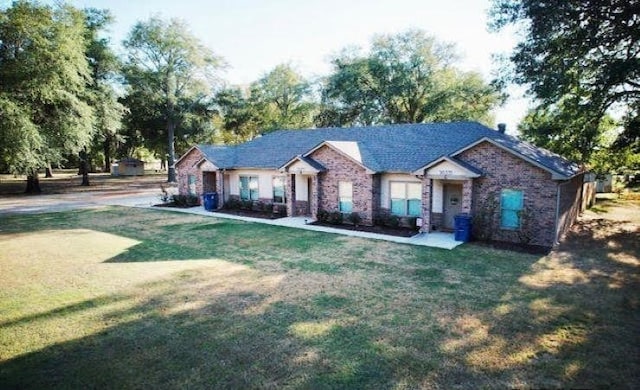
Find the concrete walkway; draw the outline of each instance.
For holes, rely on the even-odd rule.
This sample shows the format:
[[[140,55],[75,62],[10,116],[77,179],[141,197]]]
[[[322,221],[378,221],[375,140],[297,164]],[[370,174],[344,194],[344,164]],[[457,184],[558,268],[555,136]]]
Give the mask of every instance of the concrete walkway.
[[[288,217],[276,219],[268,219],[239,216],[224,213],[207,211],[202,207],[194,207],[185,209],[175,208],[171,208],[167,210],[226,219],[230,219],[286,227],[336,234],[355,237],[388,241],[398,243],[447,249],[452,249],[464,242],[455,241],[453,233],[436,232],[428,233],[420,233],[411,237],[401,237],[389,235],[321,226],[315,225],[311,225],[312,220],[307,217]]]
[[[141,191],[135,194],[127,193],[91,193],[47,195],[28,197],[14,197],[0,198],[0,214],[33,213],[64,211],[99,207],[107,205],[144,208],[151,208],[160,202],[156,189],[147,191]],[[375,233],[348,230],[309,224],[310,220],[304,217],[288,217],[273,220],[232,215],[224,213],[206,211],[203,207],[194,207],[190,208],[164,208],[165,211],[180,212],[226,219],[231,219],[321,232],[407,244],[448,249],[452,249],[463,243],[454,240],[454,235],[450,233],[435,232],[427,234],[423,233],[410,237],[400,237]]]

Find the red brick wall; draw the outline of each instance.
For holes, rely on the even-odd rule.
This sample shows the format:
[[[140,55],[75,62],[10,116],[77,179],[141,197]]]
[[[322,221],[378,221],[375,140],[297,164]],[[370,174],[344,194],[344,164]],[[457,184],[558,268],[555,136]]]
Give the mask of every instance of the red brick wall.
[[[310,157],[322,164],[327,170],[319,174],[318,179],[318,209],[329,211],[338,211],[338,182],[341,181],[353,182],[353,211],[361,214],[363,224],[372,224],[374,206],[373,179],[373,175],[367,174],[365,169],[344,155],[327,146],[324,146],[314,152]]]
[[[553,246],[555,239],[555,224],[557,201],[557,182],[552,180],[550,173],[527,162],[502,149],[495,146],[488,142],[484,142],[456,156],[461,160],[468,163],[484,172],[483,176],[473,180],[472,214],[474,215],[474,236],[487,235],[486,239],[511,242],[525,243],[546,246]],[[522,190],[524,194],[524,207],[526,212],[522,220],[522,228],[515,230],[500,229],[500,193],[502,189]],[[490,225],[480,226],[479,219],[484,210],[485,215],[489,214]]]
[[[562,238],[576,220],[581,211],[582,201],[582,192],[584,175],[582,174],[575,177],[571,180],[565,183],[560,186],[560,199],[558,225],[558,241]]]
[[[195,164],[203,158],[203,155],[198,148],[192,148],[184,158],[182,158],[176,166],[177,171],[178,187],[179,194],[184,195],[189,194],[188,183],[188,175],[195,175],[196,181],[196,193],[199,197],[203,192],[202,174],[199,168]]]

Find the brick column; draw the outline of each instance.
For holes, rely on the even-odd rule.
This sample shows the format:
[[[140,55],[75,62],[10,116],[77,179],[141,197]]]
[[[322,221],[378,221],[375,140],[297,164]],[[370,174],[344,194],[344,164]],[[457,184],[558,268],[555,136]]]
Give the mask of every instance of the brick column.
[[[216,185],[215,189],[218,194],[218,204],[216,208],[222,208],[224,204],[224,175],[223,171],[219,170],[215,172],[216,177],[215,182],[216,180]]]
[[[318,182],[318,175],[316,174],[312,176],[311,184],[311,188],[307,189],[310,191],[310,199],[311,201],[309,206],[311,214],[312,219],[317,220],[318,205],[318,201],[319,197],[318,191],[319,187]]]
[[[287,209],[287,216],[294,216],[295,209],[296,195],[294,185],[295,176],[291,174],[287,173],[285,181],[286,183],[286,197],[287,201],[286,205]]]
[[[463,182],[462,193],[462,197],[461,212],[471,214],[472,198],[472,179],[468,179]]]
[[[423,224],[420,231],[429,233],[431,225],[431,215],[432,183],[432,179],[430,179],[425,175],[422,180],[422,214]]]

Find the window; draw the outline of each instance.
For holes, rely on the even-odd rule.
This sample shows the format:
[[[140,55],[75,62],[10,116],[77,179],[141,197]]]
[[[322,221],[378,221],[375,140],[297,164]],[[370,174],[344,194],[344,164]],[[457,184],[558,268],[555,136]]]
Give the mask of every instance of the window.
[[[281,176],[274,176],[273,179],[273,203],[286,203],[286,197],[285,178]]]
[[[508,189],[504,189],[501,193],[501,228],[508,229],[516,229],[520,227],[520,213],[523,209],[523,191]]]
[[[391,182],[390,185],[391,209],[392,214],[400,216],[412,216],[419,217],[421,214],[421,209],[422,187],[421,183],[395,182]]]
[[[340,181],[338,184],[339,208],[339,211],[343,213],[348,213],[352,212],[353,204],[353,187],[351,182],[346,182]]]
[[[196,177],[197,176],[189,174],[191,175],[188,175],[188,189],[189,195],[196,195]]]
[[[241,200],[258,200],[258,194],[259,196],[258,187],[258,177],[254,176],[240,176],[240,196]]]

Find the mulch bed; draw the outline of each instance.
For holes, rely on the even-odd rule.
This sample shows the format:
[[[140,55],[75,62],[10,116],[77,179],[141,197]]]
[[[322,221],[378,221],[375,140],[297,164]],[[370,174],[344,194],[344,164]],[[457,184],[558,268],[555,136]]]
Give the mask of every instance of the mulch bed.
[[[266,219],[277,219],[286,217],[286,215],[269,213],[255,211],[245,210],[238,210],[218,209],[213,212],[239,216]]]
[[[315,222],[311,224],[313,225],[327,227],[346,230],[367,232],[387,235],[401,237],[411,237],[419,233],[417,230],[408,228],[393,228],[381,226],[367,226],[359,225],[357,226],[345,224],[339,225],[320,222]]]

